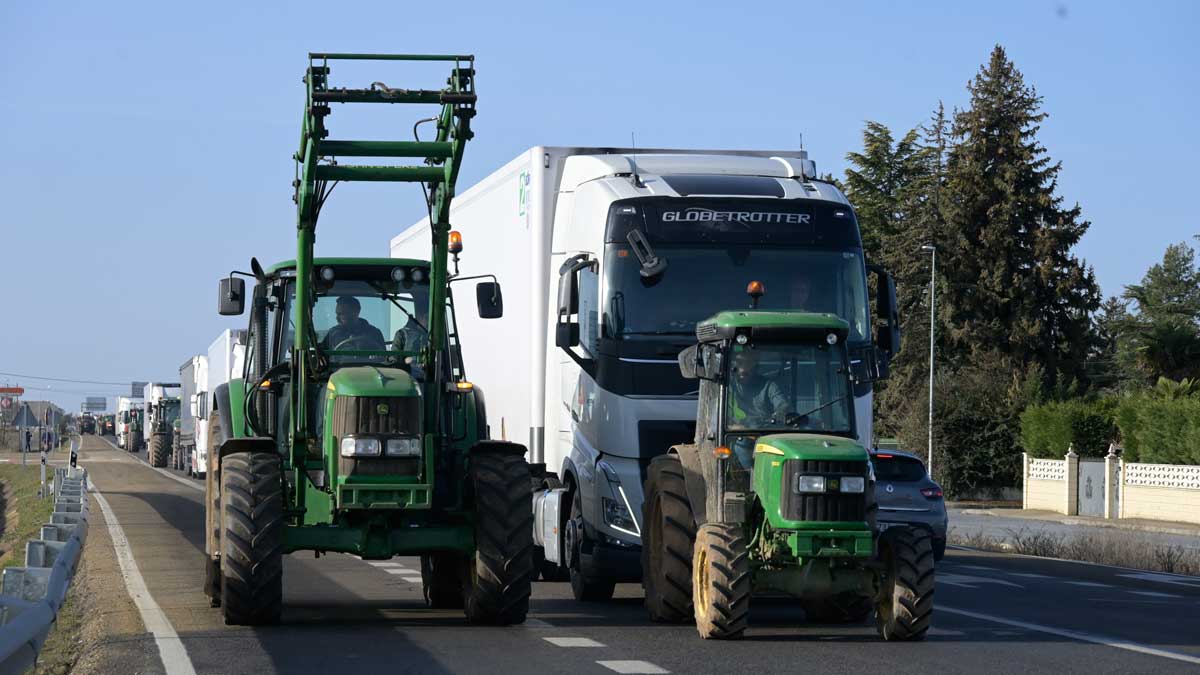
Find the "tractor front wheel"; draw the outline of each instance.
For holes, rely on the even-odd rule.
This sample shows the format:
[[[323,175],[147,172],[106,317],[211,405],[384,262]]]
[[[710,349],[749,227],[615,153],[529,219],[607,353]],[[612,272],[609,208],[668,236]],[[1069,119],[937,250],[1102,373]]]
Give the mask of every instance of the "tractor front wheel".
[[[884,565],[884,573],[876,608],[876,624],[880,636],[886,641],[918,641],[923,640],[931,624],[935,583],[934,553],[929,532],[906,527],[897,527],[886,530],[880,540],[880,551]]]
[[[238,452],[221,458],[220,477],[220,499],[222,511],[220,572],[221,576],[221,601],[226,623],[233,625],[261,625],[278,623],[282,607],[282,535],[284,524],[280,455],[269,452]]]
[[[696,627],[703,639],[738,639],[742,637],[747,626],[752,585],[747,543],[740,524],[706,523],[698,529],[694,547],[693,564],[693,599]]]
[[[162,435],[154,433],[151,437],[149,448],[149,458],[152,466],[158,468],[163,468],[167,466],[169,447]]]
[[[528,610],[533,572],[532,512],[530,507],[529,468],[523,456],[515,453],[483,450],[473,453],[470,459],[470,471],[475,499],[475,553],[469,558],[463,585],[463,603],[468,621],[479,624],[508,625],[524,622]]]
[[[693,616],[692,559],[696,532],[693,512],[686,490],[681,462],[676,455],[663,455],[652,460],[648,470],[644,493],[643,521],[645,530],[642,552],[643,584],[646,608],[652,621],[675,623],[686,621]]]

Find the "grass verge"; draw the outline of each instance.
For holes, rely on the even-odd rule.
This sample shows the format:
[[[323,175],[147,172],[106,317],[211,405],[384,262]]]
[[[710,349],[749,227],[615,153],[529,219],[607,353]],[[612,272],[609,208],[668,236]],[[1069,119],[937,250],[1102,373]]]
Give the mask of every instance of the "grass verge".
[[[980,532],[962,532],[952,528],[949,538],[951,544],[977,549],[1080,561],[1158,572],[1200,576],[1200,551],[1175,544],[1164,543],[1132,532],[1107,530],[1078,532],[1067,537],[1057,537],[1045,531],[1026,528],[1010,529],[1005,537],[993,537]]]

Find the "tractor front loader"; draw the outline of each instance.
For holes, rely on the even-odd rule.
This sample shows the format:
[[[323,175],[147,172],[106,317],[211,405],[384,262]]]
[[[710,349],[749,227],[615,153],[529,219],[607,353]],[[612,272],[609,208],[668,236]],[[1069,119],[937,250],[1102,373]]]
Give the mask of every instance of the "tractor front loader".
[[[472,623],[507,624],[523,622],[528,606],[532,565],[532,516],[529,503],[530,476],[523,445],[488,440],[483,393],[467,380],[455,326],[452,282],[468,280],[456,274],[463,239],[450,231],[448,213],[476,105],[474,60],[472,56],[310,54],[294,198],[297,205],[296,258],[265,268],[252,258],[249,273],[235,271],[219,283],[219,313],[237,315],[250,308],[244,375],[216,388],[208,420],[206,591],[231,624],[266,624],[281,620],[284,554],[301,551],[350,553],[373,561],[403,555],[421,555],[426,600],[433,607],[461,606]],[[429,259],[314,258],[315,229],[323,205],[337,184],[350,181],[418,183],[426,196],[432,233]],[[397,125],[415,140],[330,140],[328,122],[335,105],[369,104],[395,111],[419,105],[439,106],[434,116]],[[448,62],[447,86],[433,90],[403,88],[368,79],[360,89],[330,86],[330,65],[350,61],[382,63]],[[494,279],[475,283],[474,295],[482,318],[498,318],[502,312],[501,291]],[[342,163],[355,158],[376,158],[374,165]],[[254,279],[248,298],[244,276]]]
[[[696,326],[697,342],[678,357],[685,377],[701,379],[695,443],[675,447],[650,463],[645,486],[643,567],[646,606],[653,621],[666,622],[694,621],[702,638],[739,639],[748,625],[751,598],[757,592],[781,593],[794,597],[811,620],[823,622],[861,622],[874,613],[879,634],[886,640],[921,640],[929,628],[933,609],[934,561],[930,536],[923,531],[898,526],[878,535],[875,520],[874,477],[867,450],[856,440],[853,398],[854,376],[845,343],[849,324],[832,314],[754,310],[721,312]]]

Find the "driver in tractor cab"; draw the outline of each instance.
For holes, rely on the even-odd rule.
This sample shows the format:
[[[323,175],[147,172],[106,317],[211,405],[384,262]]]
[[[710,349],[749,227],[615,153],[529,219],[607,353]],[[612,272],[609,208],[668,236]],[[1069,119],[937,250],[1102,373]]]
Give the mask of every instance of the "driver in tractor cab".
[[[365,319],[360,318],[361,305],[358,299],[352,296],[339,296],[336,302],[336,325],[330,329],[320,343],[321,348],[327,350],[385,350],[385,342],[382,332]]]
[[[763,376],[759,371],[759,354],[751,349],[743,348],[734,354],[732,366],[733,374],[730,391],[730,426],[754,429],[781,423],[790,411],[788,401],[777,383]],[[754,442],[752,438],[742,436],[737,439],[732,448],[742,466],[748,470],[752,465]]]

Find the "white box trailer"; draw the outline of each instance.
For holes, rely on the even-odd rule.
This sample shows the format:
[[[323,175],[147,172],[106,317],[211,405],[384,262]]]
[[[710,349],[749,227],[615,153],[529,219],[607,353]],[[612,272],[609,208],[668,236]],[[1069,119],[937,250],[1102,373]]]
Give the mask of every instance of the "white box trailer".
[[[199,354],[191,357],[182,364],[179,370],[181,385],[181,403],[179,436],[174,446],[171,461],[171,468],[193,475],[198,471],[195,461],[198,444],[207,444],[207,427],[202,415],[206,405],[207,377],[207,354]]]
[[[803,151],[724,151],[536,146],[529,149],[454,199],[449,222],[462,236],[461,277],[495,274],[504,291],[504,318],[485,322],[459,301],[456,319],[468,378],[485,392],[491,437],[528,443],[530,463],[542,463],[564,483],[565,489],[535,495],[535,539],[548,561],[561,561],[565,530],[579,532],[570,545],[581,548],[571,571],[592,586],[591,598],[611,591],[614,581],[639,579],[642,487],[649,461],[675,444],[695,440],[696,382],[681,378],[677,353],[695,340],[695,323],[719,311],[749,306],[744,290],[751,279],[767,284],[762,308],[800,308],[837,313],[850,323],[850,348],[860,362],[875,363],[860,235],[850,204],[835,186],[814,179],[816,168]],[[391,257],[421,258],[429,254],[429,222],[425,218],[390,240]],[[871,392],[868,386],[856,390],[857,435],[864,444],[871,439]],[[667,272],[651,273],[655,250],[670,264]],[[570,352],[555,345],[560,330],[566,345],[577,339]]]
[[[209,450],[208,443],[208,420],[214,405],[213,397],[218,386],[226,384],[233,378],[243,377],[246,333],[246,329],[226,329],[219,334],[209,347],[206,359],[205,405],[201,411],[200,417],[203,421],[204,436],[198,434],[193,469],[194,475],[203,476],[206,472]]]

